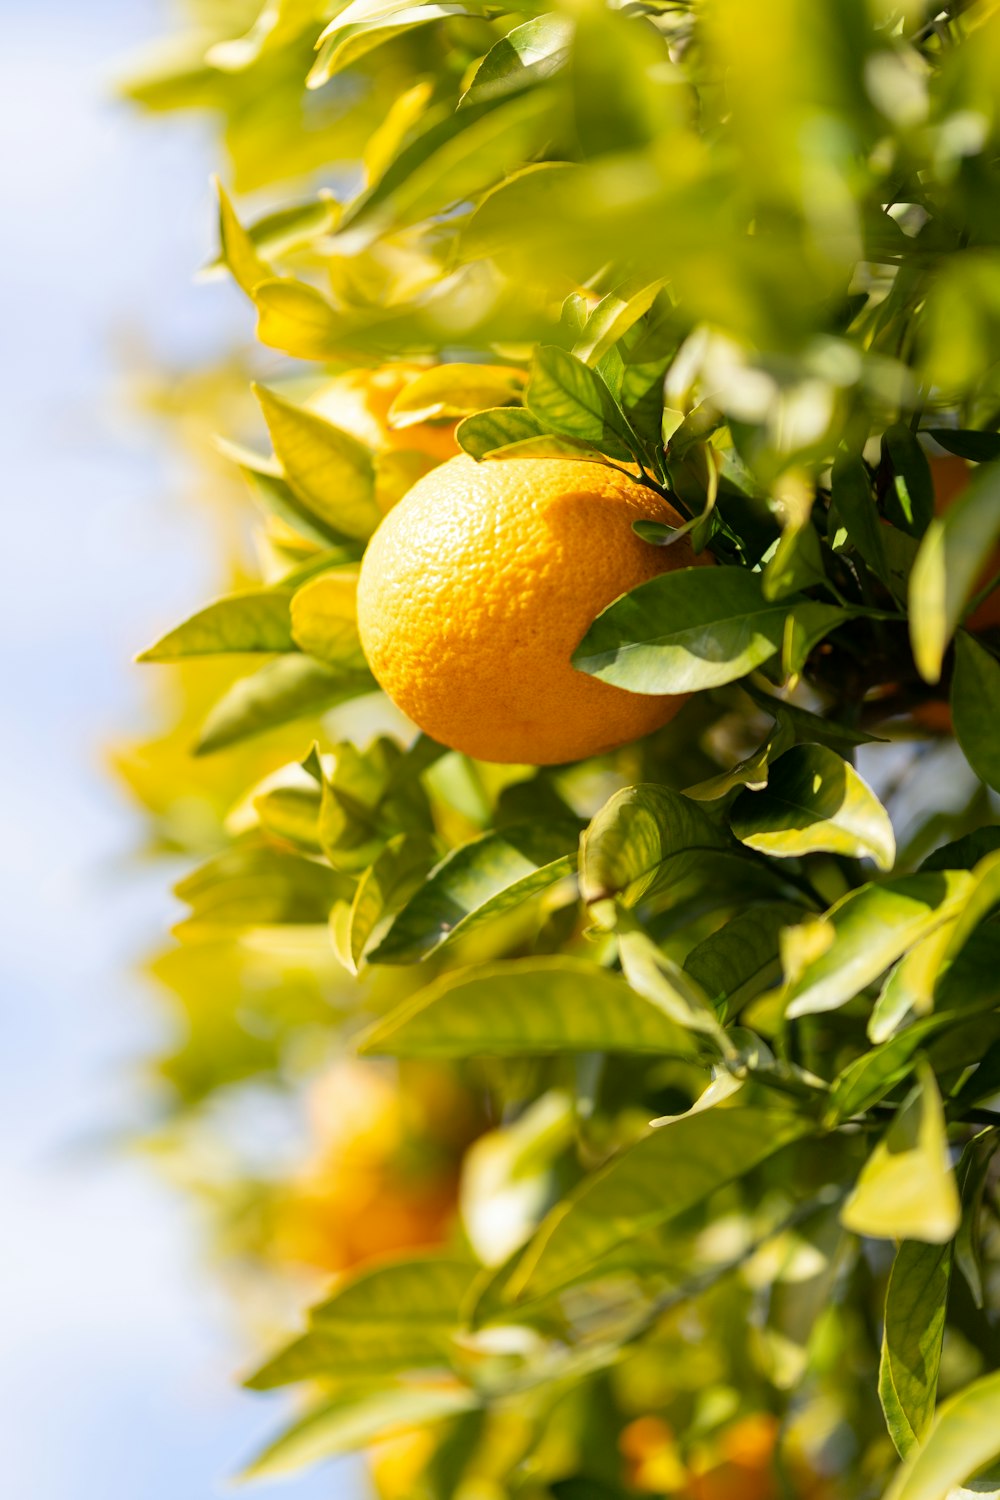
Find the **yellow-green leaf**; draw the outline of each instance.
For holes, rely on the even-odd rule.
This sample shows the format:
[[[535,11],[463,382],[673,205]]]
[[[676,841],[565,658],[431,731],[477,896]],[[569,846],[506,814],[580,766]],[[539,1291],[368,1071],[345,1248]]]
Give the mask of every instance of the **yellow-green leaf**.
[[[306,409],[290,403],[263,386],[253,386],[267,423],[275,452],[290,486],[316,513],[344,535],[366,539],[377,525],[381,517],[374,499],[375,474],[371,452],[354,437]]]
[[[932,684],[940,679],[944,654],[987,557],[1000,534],[1000,464],[992,464],[976,470],[966,490],[941,515],[930,521],[909,576],[909,619],[914,658],[923,677]]]
[[[854,1233],[868,1236],[942,1244],[954,1238],[961,1219],[960,1198],[949,1158],[943,1108],[933,1071],[925,1062],[918,1067],[918,1081],[866,1163],[842,1212],[842,1223]]]
[[[819,745],[796,745],[771,765],[765,789],[740,793],[731,809],[731,825],[735,836],[750,847],[780,858],[800,856],[818,850],[858,857],[871,856],[882,870],[891,869],[895,858],[895,841],[891,822],[880,801],[851,765],[831,748]]]

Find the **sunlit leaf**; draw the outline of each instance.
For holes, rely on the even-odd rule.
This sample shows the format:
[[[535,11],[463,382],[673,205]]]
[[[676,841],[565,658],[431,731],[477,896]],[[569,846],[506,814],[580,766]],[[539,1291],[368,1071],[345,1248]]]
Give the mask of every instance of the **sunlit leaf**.
[[[895,841],[891,822],[883,806],[852,766],[832,749],[819,745],[800,745],[789,750],[770,766],[765,789],[742,792],[731,808],[731,825],[735,836],[750,847],[778,857],[792,857],[825,850],[854,857],[870,856],[883,871],[891,868],[895,858]]]
[[[694,1050],[688,1033],[668,1010],[611,973],[570,955],[517,959],[447,975],[413,997],[364,1035],[363,1052],[417,1057],[510,1056],[596,1050],[691,1056]]]
[[[289,611],[291,595],[284,590],[257,589],[225,597],[199,611],[139,655],[140,662],[178,661],[189,657],[224,653],[279,653],[294,650],[296,645],[292,635]]]
[[[943,657],[990,550],[1000,535],[1000,465],[987,465],[975,472],[966,490],[939,516],[932,520],[924,535],[909,580],[909,619],[914,658],[923,677],[930,682],[937,682],[941,675]]]
[[[742,1177],[790,1142],[802,1137],[810,1127],[794,1116],[749,1109],[723,1107],[686,1115],[657,1129],[607,1163],[551,1211],[510,1272],[504,1293],[509,1301],[542,1297],[583,1277],[610,1250],[683,1213],[725,1185]]]
[[[473,1263],[432,1252],[360,1270],[339,1286],[333,1295],[310,1310],[310,1330],[271,1358],[245,1382],[251,1389],[262,1390],[321,1376],[334,1380],[362,1380],[377,1375],[444,1363],[449,1332],[459,1326],[461,1305],[480,1269]]]
[[[369,949],[377,947],[395,915],[421,885],[437,859],[437,848],[429,835],[417,832],[399,834],[389,840],[372,865],[359,880],[349,914],[347,952],[355,972]]]
[[[866,1163],[842,1212],[842,1223],[856,1234],[942,1245],[953,1238],[960,1224],[961,1206],[954,1174],[950,1165],[943,1108],[933,1072],[925,1062],[918,1067],[918,1081]]]
[[[559,70],[569,54],[569,46],[573,33],[572,23],[566,18],[558,15],[541,15],[516,26],[491,48],[479,66],[471,83],[460,101],[460,106],[466,106],[516,90],[528,83],[541,81]]]
[[[310,508],[341,533],[364,539],[373,531],[381,517],[374,499],[374,471],[371,453],[360,441],[313,413],[295,405],[259,385],[254,387],[265,417],[277,457],[290,486]]]
[[[538,348],[524,397],[526,407],[548,431],[591,443],[610,456],[628,460],[632,455],[634,440],[627,422],[600,375],[572,355],[554,346]]]
[[[1000,1454],[1000,1374],[993,1373],[974,1381],[941,1405],[922,1446],[916,1450],[897,1474],[886,1492],[885,1500],[950,1500],[950,1492]]]
[[[357,575],[354,571],[329,572],[309,582],[294,594],[290,608],[292,636],[301,650],[343,672],[361,671],[365,670],[365,660],[357,632],[356,607]]]
[[[502,408],[505,403],[519,402],[524,382],[524,373],[512,367],[455,363],[448,363],[423,372],[410,381],[393,401],[389,414],[390,425],[401,429],[436,418],[465,416],[471,413],[481,413],[486,408]]]
[[[966,872],[944,872],[901,877],[883,885],[867,885],[851,891],[829,911],[820,925],[830,934],[830,941],[790,984],[786,992],[788,1018],[838,1008],[856,995],[888,968],[899,956],[959,910],[974,883]]]
[[[365,1447],[375,1439],[423,1424],[438,1422],[479,1406],[480,1398],[467,1387],[456,1382],[382,1385],[367,1389],[361,1381],[350,1393],[323,1401],[270,1444],[244,1471],[247,1478],[271,1478],[283,1476],[311,1464]]]
[[[375,690],[376,685],[369,672],[340,673],[304,654],[295,654],[267,663],[252,675],[238,680],[221,698],[204,721],[194,751],[200,755],[218,751],[254,735],[306,716],[324,712],[336,704]]]

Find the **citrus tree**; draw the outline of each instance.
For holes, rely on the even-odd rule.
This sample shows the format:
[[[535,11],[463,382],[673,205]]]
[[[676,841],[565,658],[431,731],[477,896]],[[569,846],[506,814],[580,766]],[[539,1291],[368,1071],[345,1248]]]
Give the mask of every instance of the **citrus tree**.
[[[188,912],[151,968],[180,1024],[177,1045],[156,1064],[164,1102],[159,1147],[209,1207],[246,1316],[266,1343],[251,1388],[297,1387],[302,1410],[250,1469],[272,1475],[363,1447],[384,1500],[606,1500],[642,1493],[696,1500],[929,1500],[999,1491],[1000,1350],[995,1096],[1000,1092],[1000,363],[1000,12],[990,0],[633,0],[567,0],[551,9],[462,0],[189,0],[184,30],[129,85],[147,109],[205,108],[221,127],[217,274],[236,281],[262,346],[163,383],[160,407],[199,451],[222,539],[223,593],[143,653],[165,667],[156,735],[117,752],[119,770],[149,810],[152,844],[194,864],[176,889]],[[260,1121],[280,1096],[301,1111],[308,1139],[278,1159],[259,1150]]]

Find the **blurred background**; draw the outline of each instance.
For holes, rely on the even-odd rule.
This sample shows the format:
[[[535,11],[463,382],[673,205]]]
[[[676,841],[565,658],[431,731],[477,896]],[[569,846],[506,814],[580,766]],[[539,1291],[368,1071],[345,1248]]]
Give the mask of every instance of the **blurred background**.
[[[220,1293],[204,1270],[197,1227],[128,1141],[141,1121],[139,1060],[161,1041],[163,1023],[136,965],[174,917],[165,871],[136,859],[140,825],[104,768],[107,741],[141,724],[145,679],[130,663],[134,651],[204,599],[213,586],[203,516],[183,499],[184,478],[136,407],[126,373],[139,356],[177,367],[247,334],[245,315],[227,284],[194,285],[193,272],[210,251],[214,232],[208,132],[200,121],[144,119],[114,100],[114,80],[141,44],[165,30],[166,10],[154,0],[44,0],[4,6],[0,75],[0,194],[6,228],[0,246],[7,355],[0,370],[6,509],[6,583],[0,594],[6,699],[0,755],[4,801],[0,965],[6,1057],[0,1125],[0,1421],[6,1493],[43,1500],[198,1500],[226,1492],[229,1477],[281,1420],[281,1407],[240,1393],[232,1379],[249,1356]],[[350,1464],[282,1486],[293,1497],[350,1496],[357,1488]]]

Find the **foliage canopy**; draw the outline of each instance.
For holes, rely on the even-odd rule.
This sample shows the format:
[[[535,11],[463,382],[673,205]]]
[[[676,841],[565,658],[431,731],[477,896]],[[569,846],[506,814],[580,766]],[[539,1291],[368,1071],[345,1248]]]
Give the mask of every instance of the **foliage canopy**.
[[[483,0],[192,0],[189,28],[133,78],[128,92],[147,109],[210,109],[226,149],[214,275],[228,274],[246,296],[260,346],[165,386],[160,402],[226,499],[226,592],[144,653],[165,667],[161,732],[116,756],[163,849],[202,859],[176,889],[187,913],[152,972],[171,997],[184,1035],[158,1067],[166,1104],[162,1138],[212,1205],[231,1255],[314,1303],[297,1338],[277,1337],[250,1385],[301,1387],[303,1414],[251,1467],[268,1475],[374,1443],[373,1476],[385,1500],[614,1500],[627,1496],[928,1500],[998,1491],[1000,1416],[996,1097],[1000,1088],[1000,232],[1000,10],[989,0],[566,1],[547,11]],[[639,524],[650,547],[685,536],[717,566],[667,572],[609,604],[576,646],[575,667],[634,693],[693,695],[667,728],[608,757],[544,770],[478,763],[414,734],[379,694],[359,646],[353,608],[358,562],[382,514],[457,446],[485,465],[556,456],[627,467],[685,517],[681,528]],[[308,1107],[309,1155],[295,1166],[255,1157],[240,1126],[268,1093]]]

